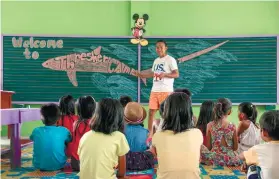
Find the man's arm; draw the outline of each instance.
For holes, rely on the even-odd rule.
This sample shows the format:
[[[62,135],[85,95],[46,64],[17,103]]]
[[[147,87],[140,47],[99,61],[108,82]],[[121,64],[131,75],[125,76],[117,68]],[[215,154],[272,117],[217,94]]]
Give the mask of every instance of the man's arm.
[[[174,70],[170,73],[163,73],[159,75],[159,78],[164,78],[162,77],[171,78],[178,78],[179,77],[179,73],[178,70]]]
[[[141,72],[136,71],[135,74],[137,76],[141,78],[153,78],[154,74],[154,73],[150,68],[149,70],[145,70]]]

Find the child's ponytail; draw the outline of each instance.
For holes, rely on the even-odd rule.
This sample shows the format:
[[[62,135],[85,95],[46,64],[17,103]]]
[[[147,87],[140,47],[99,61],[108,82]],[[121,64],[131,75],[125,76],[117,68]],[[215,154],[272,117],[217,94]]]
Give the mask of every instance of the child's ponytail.
[[[222,107],[222,103],[218,102],[217,104],[216,102],[215,109],[215,121],[217,121],[222,118],[222,117],[224,114]]]
[[[228,114],[231,111],[232,105],[231,101],[227,98],[219,98],[216,104],[215,105],[214,113],[215,113],[214,121],[216,122],[223,118],[223,116]]]
[[[256,106],[249,102],[244,102],[239,105],[239,110],[240,112],[245,114],[247,119],[251,121],[252,123],[256,124],[257,115],[257,111]]]

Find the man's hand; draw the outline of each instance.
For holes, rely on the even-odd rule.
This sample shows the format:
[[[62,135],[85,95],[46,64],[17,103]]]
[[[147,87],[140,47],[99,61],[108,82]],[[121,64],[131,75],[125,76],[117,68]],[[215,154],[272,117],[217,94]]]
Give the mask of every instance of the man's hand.
[[[156,77],[159,77],[160,80],[166,76],[165,73],[161,73]]]

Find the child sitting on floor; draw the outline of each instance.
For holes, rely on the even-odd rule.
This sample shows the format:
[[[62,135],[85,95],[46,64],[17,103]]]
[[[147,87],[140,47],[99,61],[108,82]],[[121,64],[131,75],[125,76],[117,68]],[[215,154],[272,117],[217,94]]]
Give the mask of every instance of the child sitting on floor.
[[[39,169],[43,171],[51,171],[63,169],[65,165],[67,158],[65,154],[66,144],[71,141],[71,134],[67,128],[59,126],[55,126],[60,117],[60,112],[59,107],[55,104],[48,104],[41,107],[41,114],[43,118],[42,121],[45,126],[35,128],[31,134],[30,139],[34,142],[33,153],[33,163],[34,167]]]
[[[68,95],[61,97],[59,101],[59,106],[61,113],[61,118],[58,120],[57,125],[60,126],[66,127],[72,134],[73,130],[73,124],[78,118],[77,114],[76,116],[75,113],[75,104],[74,99],[71,95]]]
[[[211,165],[228,166],[238,166],[242,164],[242,162],[234,152],[238,149],[238,145],[236,129],[235,125],[228,121],[227,116],[231,114],[232,104],[230,100],[226,98],[220,98],[215,105],[214,110],[214,120],[207,125],[206,140],[206,147],[202,146],[201,155],[201,159],[202,163]]]
[[[124,118],[126,122],[126,124],[125,135],[129,144],[130,150],[128,154],[126,155],[127,163],[127,170],[132,171],[140,171],[149,169],[153,168],[154,162],[154,158],[152,152],[146,150],[149,148],[146,143],[148,137],[149,131],[143,127],[143,122],[146,117],[146,112],[145,110],[139,103],[135,102],[131,102],[126,105],[126,106],[124,110]]]
[[[73,126],[74,122],[79,118],[77,117],[79,116],[75,115],[75,104],[74,99],[71,95],[68,95],[61,97],[59,101],[59,107],[61,112],[61,116],[57,123],[58,126],[62,126],[66,128],[70,131],[71,135],[73,135]],[[71,156],[72,148],[72,142],[71,142],[67,145],[67,149],[66,152],[67,156]]]
[[[239,110],[238,117],[240,121],[237,132],[239,140],[239,144],[238,153],[240,154],[245,151],[247,151],[247,150],[255,145],[259,144],[261,141],[260,133],[260,129],[258,125],[256,123],[257,115],[257,111],[256,106],[249,102],[244,102],[239,105],[238,110]]]
[[[266,143],[256,145],[246,151],[244,151],[242,157],[246,162],[249,167],[250,165],[247,176],[248,179],[252,178],[257,179],[279,179],[279,152],[278,154],[279,148],[279,110],[272,110],[266,112],[261,116],[260,123],[260,128],[262,138]]]
[[[80,160],[80,171],[79,175],[81,179],[86,178],[99,179],[116,179],[116,174],[118,178],[124,178],[126,171],[126,155],[130,149],[128,143],[124,134],[123,135],[124,125],[124,121],[123,108],[120,102],[117,100],[109,98],[103,98],[98,104],[97,110],[94,118],[94,122],[90,124],[92,130],[86,133],[81,139],[79,145],[78,153]],[[115,174],[115,170],[118,164],[118,172],[119,173]]]
[[[213,120],[214,114],[214,110],[213,112],[214,106],[214,102],[212,101],[204,101],[201,106],[200,108],[200,112],[196,127],[196,128],[200,129],[203,135],[203,144],[206,145],[206,138],[207,124]]]
[[[157,154],[158,162],[157,179],[199,179],[200,177],[199,161],[200,157],[200,150],[203,140],[202,134],[200,130],[193,127],[192,121],[191,104],[191,100],[189,96],[183,93],[173,93],[166,99],[165,104],[163,116],[164,119],[162,127],[162,131],[156,132],[153,137],[152,142],[152,149],[155,154]]]
[[[73,135],[73,149],[71,159],[71,165],[73,170],[75,171],[79,171],[80,165],[79,163],[78,148],[81,137],[87,132],[91,130],[90,129],[89,123],[95,111],[96,105],[95,99],[91,96],[82,96],[84,97],[80,97],[77,101],[77,110],[79,118],[74,124],[73,127],[74,128]]]

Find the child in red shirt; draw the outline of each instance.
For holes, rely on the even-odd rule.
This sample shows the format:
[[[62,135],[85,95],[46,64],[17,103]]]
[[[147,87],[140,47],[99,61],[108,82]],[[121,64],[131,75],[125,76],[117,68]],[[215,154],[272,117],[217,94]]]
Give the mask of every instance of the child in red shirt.
[[[57,123],[57,126],[62,126],[66,128],[70,131],[71,135],[73,135],[73,126],[74,122],[79,118],[77,117],[79,116],[75,115],[75,105],[74,98],[70,95],[65,95],[67,96],[62,96],[59,101],[59,107],[61,112],[61,116]],[[71,156],[72,148],[72,142],[69,142],[66,149],[66,154],[67,156]]]
[[[90,120],[92,117],[95,111],[96,107],[96,103],[94,98],[90,96],[82,96],[84,97],[80,97],[77,101],[77,110],[79,118],[74,124],[73,137],[73,149],[71,159],[71,164],[72,168],[74,171],[78,171],[80,170],[79,157],[77,153],[80,140],[85,133],[91,130],[89,124]]]

